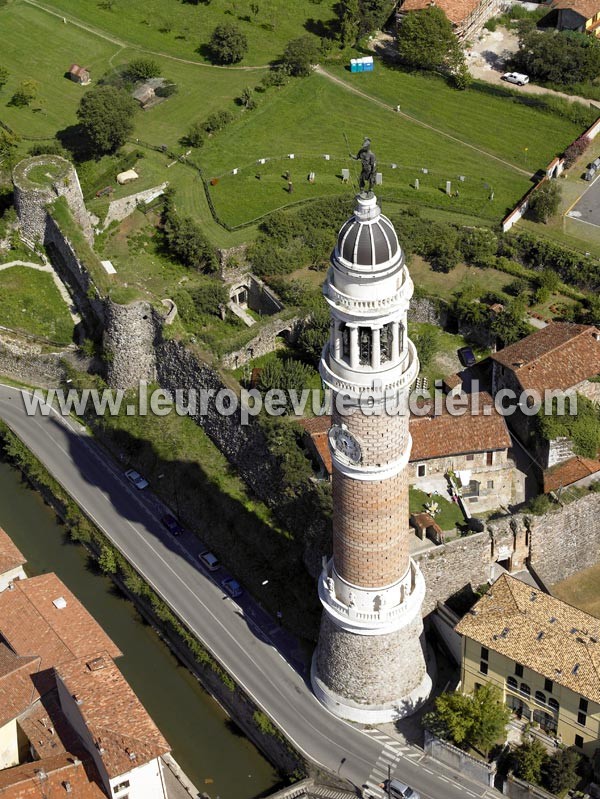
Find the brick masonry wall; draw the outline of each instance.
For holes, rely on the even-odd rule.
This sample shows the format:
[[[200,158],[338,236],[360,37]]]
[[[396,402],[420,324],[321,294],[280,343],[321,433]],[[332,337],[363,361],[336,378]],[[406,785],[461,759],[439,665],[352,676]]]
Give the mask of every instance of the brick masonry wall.
[[[399,581],[408,567],[408,483],[406,471],[385,481],[359,481],[344,476],[334,469],[333,480],[333,500],[336,511],[333,522],[333,545],[335,566],[341,577],[356,585],[368,587],[385,586]]]

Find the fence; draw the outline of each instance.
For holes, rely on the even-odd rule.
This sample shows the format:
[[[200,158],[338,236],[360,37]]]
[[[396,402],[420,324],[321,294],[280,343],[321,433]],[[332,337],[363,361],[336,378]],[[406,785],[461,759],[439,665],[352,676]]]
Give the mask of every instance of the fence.
[[[493,787],[496,771],[496,762],[488,763],[473,756],[461,750],[449,743],[437,738],[426,730],[424,752],[434,759],[447,765],[475,781],[488,787]]]

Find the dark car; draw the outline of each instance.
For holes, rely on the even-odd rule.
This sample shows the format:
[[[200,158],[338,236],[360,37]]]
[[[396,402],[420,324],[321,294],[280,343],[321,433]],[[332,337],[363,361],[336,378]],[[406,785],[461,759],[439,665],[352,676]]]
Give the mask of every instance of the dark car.
[[[231,577],[227,577],[221,581],[221,586],[226,593],[232,598],[236,598],[242,596],[243,590],[239,584],[235,579]]]
[[[161,519],[163,524],[169,532],[175,536],[180,535],[183,531],[183,529],[175,517],[171,514],[165,514]]]
[[[462,365],[466,367],[470,367],[476,365],[476,359],[471,348],[467,346],[458,349],[457,354]]]

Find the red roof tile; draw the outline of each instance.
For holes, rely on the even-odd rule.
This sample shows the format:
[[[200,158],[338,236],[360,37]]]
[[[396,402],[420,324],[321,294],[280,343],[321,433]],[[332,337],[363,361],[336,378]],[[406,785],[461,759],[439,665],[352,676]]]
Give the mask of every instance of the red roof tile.
[[[26,559],[4,530],[0,527],[0,574],[5,573],[17,567],[26,563]]]
[[[69,754],[58,755],[0,771],[0,799],[39,799],[44,796],[50,799],[61,797],[77,799],[106,799],[106,795],[94,780],[94,771],[89,761],[84,762]],[[66,792],[66,783],[70,784],[71,792]]]
[[[490,396],[484,392],[477,395],[462,395],[466,404],[466,410],[462,415],[456,416],[444,409],[440,415],[434,416],[414,417],[410,418],[410,431],[412,438],[411,462],[469,453],[509,449],[511,441],[504,417],[497,412]],[[477,402],[479,405],[478,413],[470,413],[471,409],[475,410]],[[487,416],[484,409],[490,412]]]
[[[588,477],[600,471],[600,461],[581,457],[582,456],[576,456],[549,469],[545,470],[543,478],[544,483],[543,487],[544,493],[557,490],[562,487],[570,485],[586,477]]]
[[[77,697],[79,710],[96,743],[107,771],[111,778],[125,773],[170,751],[169,745],[113,661],[103,652],[98,652],[91,656],[62,664],[55,670],[70,694]]]
[[[0,644],[0,728],[21,714],[30,707],[32,703],[38,699],[39,695],[31,676],[38,672],[40,664],[40,657],[21,657],[15,654],[4,644]]]
[[[436,4],[444,12],[447,17],[453,24],[458,25],[470,15],[480,4],[482,0],[437,0],[434,2],[431,0],[404,0],[399,9],[400,13],[414,11],[419,11]]]
[[[496,362],[513,371],[522,389],[536,390],[542,394],[546,390],[566,390],[600,373],[600,342],[594,335],[600,336],[600,331],[594,326],[572,324],[563,322],[553,322],[544,328],[509,346],[491,356]]]
[[[72,659],[92,654],[100,649],[106,650],[113,658],[123,654],[79,601],[55,574],[50,573],[14,583],[13,590],[7,590],[0,594],[0,632],[10,647],[19,655],[39,655],[41,659],[41,669],[43,670]],[[55,607],[54,602],[60,598],[65,599],[66,605],[62,608]]]
[[[587,20],[595,16],[600,10],[600,2],[597,0],[555,0],[551,5],[552,10],[559,10],[563,9],[568,10],[572,10],[579,14]]]

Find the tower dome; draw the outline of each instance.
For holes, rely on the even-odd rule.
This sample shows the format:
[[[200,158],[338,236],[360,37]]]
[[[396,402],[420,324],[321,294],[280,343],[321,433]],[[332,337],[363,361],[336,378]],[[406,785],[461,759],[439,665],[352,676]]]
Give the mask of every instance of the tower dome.
[[[334,253],[334,259],[347,268],[371,272],[388,265],[397,259],[401,252],[397,236],[391,221],[381,213],[376,197],[371,193],[366,196],[361,195],[357,196],[357,205],[353,215],[341,228]]]

